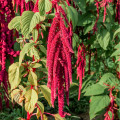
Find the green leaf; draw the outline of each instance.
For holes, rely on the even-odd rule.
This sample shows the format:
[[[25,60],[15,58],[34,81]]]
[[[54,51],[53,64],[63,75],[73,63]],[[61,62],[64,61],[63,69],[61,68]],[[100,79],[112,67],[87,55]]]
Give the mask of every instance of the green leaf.
[[[19,102],[21,94],[19,93],[22,92],[18,89],[16,89],[12,91],[11,94],[12,102],[14,98],[14,101],[21,106],[23,106],[23,102]],[[23,97],[23,99],[24,99],[24,98]]]
[[[91,97],[90,108],[90,113],[89,111],[90,116],[90,120],[92,120],[96,115],[96,114],[105,108],[110,104],[110,99],[108,95],[103,95],[101,96],[93,96]]]
[[[85,11],[86,7],[86,0],[74,0],[76,5],[77,5],[82,13],[85,13],[86,9]]]
[[[119,120],[120,118],[120,109],[118,109],[117,113],[118,115]]]
[[[44,113],[44,106],[39,100],[37,103],[42,113]]]
[[[120,98],[116,98],[116,102],[120,109]]]
[[[119,28],[114,32],[113,39],[115,39],[115,38],[119,33],[120,35],[120,28]]]
[[[54,114],[55,120],[64,120],[66,119],[59,116],[61,115],[58,114]]]
[[[44,105],[40,101],[37,102],[37,104],[39,106],[39,109],[37,108],[37,113],[36,116],[37,116],[37,120],[41,116],[41,112],[43,114],[44,113]],[[40,109],[40,111],[39,110]],[[42,111],[40,112],[40,111]]]
[[[97,36],[97,40],[102,48],[105,50],[107,50],[107,47],[109,43],[110,39],[110,32],[109,32],[106,30],[102,30]]]
[[[13,103],[13,101],[14,97],[21,92],[20,91],[19,89],[14,89],[11,93],[11,98]]]
[[[116,86],[116,84],[119,84],[119,82],[117,78],[112,73],[107,73],[102,76],[99,82],[100,85],[102,85],[102,86],[107,86],[105,84],[111,85],[110,86]],[[104,83],[106,83],[104,84]]]
[[[120,49],[118,49],[114,52],[113,53],[111,56],[111,57],[120,55]]]
[[[49,0],[45,0],[45,12],[49,12],[52,8],[52,4]]]
[[[44,113],[43,116],[43,120],[48,120],[48,118]]]
[[[40,54],[38,49],[33,46],[33,48],[32,46],[27,55],[31,57],[33,57],[34,55],[35,61],[40,60]]]
[[[111,120],[112,118],[112,112],[110,111],[108,111],[108,113],[110,117]]]
[[[92,30],[95,24],[95,22],[93,22],[85,26],[84,31],[84,35],[88,33],[88,32]]]
[[[18,31],[19,31],[21,26],[20,22],[21,20],[21,16],[17,16],[13,18],[8,25],[8,27],[10,30],[15,29]]]
[[[21,31],[24,37],[27,38],[30,33],[31,31],[32,33],[32,31],[36,26],[36,25],[40,23],[40,22],[45,20],[45,17],[44,16],[40,16],[39,12],[35,12],[35,13],[31,11],[24,11],[21,17]]]
[[[36,41],[37,41],[38,37],[38,30],[37,29],[33,29],[32,36],[33,36],[33,40]]]
[[[39,0],[39,6],[38,6],[41,17],[43,15],[45,15],[45,0]]]
[[[87,96],[97,95],[102,94],[104,93],[105,87],[99,84],[94,84],[90,86],[86,89],[86,91],[84,95]]]
[[[9,68],[8,73],[9,77],[9,81],[11,88],[11,90],[16,88],[19,84],[21,81],[21,73],[19,67],[19,63],[17,62],[15,63],[13,63]]]
[[[44,16],[40,16],[40,14],[41,13],[38,12],[34,13],[34,14],[30,22],[29,31],[29,33],[35,28],[37,24],[40,24],[40,22],[45,20],[45,17]]]
[[[72,21],[73,29],[75,28],[78,22],[78,13],[75,8],[74,8],[71,6],[67,6],[67,15],[70,23],[70,19]]]
[[[42,66],[40,63],[35,63],[31,65],[30,64],[31,68],[38,68]]]
[[[35,108],[35,104],[37,103],[38,97],[37,92],[33,89],[31,89],[27,91],[25,95],[25,110],[30,113],[32,113]]]
[[[49,104],[51,107],[51,92],[49,88],[45,85],[40,85],[40,88],[42,93]]]
[[[70,86],[70,94],[73,94],[78,91],[79,85],[76,83],[72,82],[72,84]]]
[[[23,60],[26,53],[28,53],[28,52],[31,48],[32,47],[36,44],[34,43],[26,43],[23,48],[21,52],[20,51],[19,62],[19,67],[21,65],[22,61]]]
[[[85,26],[87,24],[91,24],[94,20],[95,19],[91,14],[87,13],[82,15],[80,14],[78,14],[78,21],[77,26]]]
[[[37,76],[31,69],[28,76],[28,81],[29,81],[31,85],[33,85],[37,86]]]
[[[39,0],[39,6],[38,6],[41,17],[43,15],[45,15],[45,13],[50,11],[52,8],[52,3],[48,0]]]
[[[73,46],[72,44],[73,48],[74,49],[75,49],[78,42],[79,42],[79,38],[77,34],[73,33],[72,41],[74,42],[72,42]]]
[[[46,55],[46,48],[42,45],[39,46],[41,51]]]
[[[30,28],[30,24],[32,19],[34,15],[34,12],[30,11],[25,11],[22,13],[21,20],[21,31],[24,37],[27,37],[29,34]]]

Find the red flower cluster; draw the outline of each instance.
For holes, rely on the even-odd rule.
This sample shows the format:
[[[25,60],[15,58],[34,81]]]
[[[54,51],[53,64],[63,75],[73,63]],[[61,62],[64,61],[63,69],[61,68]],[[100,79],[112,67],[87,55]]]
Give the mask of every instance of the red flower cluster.
[[[71,42],[71,34],[70,30],[72,29],[66,27],[63,18],[61,17],[60,11],[64,17],[65,17],[65,21],[68,22],[65,12],[61,12],[62,11],[64,11],[60,6],[56,5],[56,13],[50,28],[49,32],[47,48],[47,58],[48,76],[48,83],[47,85],[50,89],[51,87],[51,103],[54,108],[54,102],[57,96],[58,96],[59,113],[61,117],[65,117],[66,113],[64,111],[63,113],[64,101],[64,93],[65,91],[67,102],[68,106],[69,104],[69,93],[70,81],[72,84],[72,70],[71,57],[71,53],[73,53]],[[69,23],[68,26],[70,27]]]
[[[99,19],[99,1],[97,0],[94,1],[97,3],[95,3],[97,10],[97,18],[95,24],[93,28],[93,35],[97,30],[97,23]]]
[[[116,22],[117,20],[120,25],[120,0],[117,0],[116,11]]]
[[[34,6],[34,3],[32,1],[28,1],[27,4],[25,0],[13,0],[14,2],[14,6],[16,3],[16,12],[18,12],[18,7],[20,11],[20,15],[21,14],[25,11],[24,10],[28,11],[26,10],[33,10]]]
[[[102,7],[104,7],[104,13],[103,22],[105,22],[105,18],[107,13],[106,12],[107,5],[109,8],[109,3],[113,2],[111,1],[113,0],[103,0],[100,2],[97,0],[94,1],[97,3],[95,3],[97,10],[97,18],[93,29],[94,31],[92,32],[96,32],[97,30],[97,22],[99,18],[99,6]]]
[[[79,45],[78,49],[77,60],[76,64],[77,68],[77,80],[79,77],[79,87],[78,100],[80,100],[81,91],[82,87],[82,80],[84,76],[86,63],[85,55],[86,55],[85,51],[85,47],[83,43],[82,42],[81,46]]]
[[[7,84],[8,80],[8,76],[6,70],[5,63],[6,65],[6,58],[8,54],[9,56],[11,64],[12,63],[14,62],[13,57],[16,57],[19,53],[19,51],[16,52],[12,50],[14,49],[12,48],[14,43],[13,40],[13,31],[10,31],[7,26],[8,26],[8,24],[14,16],[15,14],[13,8],[12,0],[1,0],[0,3],[0,68],[1,66],[0,73],[0,86],[2,81],[4,85],[4,89],[7,94],[7,90],[8,86]],[[7,108],[9,105],[9,101],[8,101],[6,96],[4,97],[6,102]]]
[[[103,22],[105,22],[105,18],[107,13],[106,12],[107,5],[109,8],[109,4],[107,4],[112,2],[112,0],[102,0],[102,1],[98,3],[102,4],[99,6],[104,7],[104,13]]]
[[[116,98],[112,95],[112,91],[113,91],[114,87],[109,89],[110,92],[109,96],[110,96],[110,104],[109,107],[107,108],[107,112],[104,115],[105,116],[105,119],[104,120],[114,120],[114,99]],[[109,112],[111,112],[112,113],[112,116],[110,117]],[[112,117],[112,118],[111,118]]]

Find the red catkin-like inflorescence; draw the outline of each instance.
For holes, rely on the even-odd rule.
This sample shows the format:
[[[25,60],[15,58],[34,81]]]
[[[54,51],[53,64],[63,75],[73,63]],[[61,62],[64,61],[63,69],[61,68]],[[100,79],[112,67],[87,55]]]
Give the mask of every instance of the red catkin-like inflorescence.
[[[49,32],[47,44],[47,58],[48,76],[48,81],[47,85],[50,89],[51,87],[51,103],[54,108],[54,102],[57,96],[58,96],[58,101],[59,113],[61,117],[65,117],[66,113],[63,111],[64,105],[64,95],[66,95],[67,103],[69,106],[69,93],[70,81],[72,84],[72,68],[71,59],[71,55],[73,52],[71,42],[71,31],[70,27],[71,27],[67,19],[66,14],[61,7],[55,4],[58,2],[53,1],[56,11],[55,16],[51,25]],[[63,19],[64,17],[66,22],[68,26],[68,28],[66,27]],[[63,15],[62,19],[61,15],[62,14]],[[60,11],[62,13],[60,14]],[[62,10],[62,12],[61,11]]]
[[[115,20],[118,21],[119,25],[120,23],[120,0],[117,0],[116,9],[116,16]]]
[[[4,89],[4,90],[6,93],[7,95],[8,93],[8,74],[6,70],[6,58],[8,57],[10,58],[10,62],[12,63],[14,62],[13,57],[17,57],[15,56],[19,55],[19,51],[15,52],[14,50],[13,52],[13,44],[14,46],[13,37],[13,31],[9,30],[7,26],[8,26],[8,24],[15,15],[13,8],[12,0],[1,0],[0,3],[0,68],[1,66],[0,73],[0,86],[2,82],[3,83]],[[4,96],[4,98],[6,102],[6,106],[9,107],[9,102],[6,96]],[[2,108],[1,106],[0,108]]]
[[[15,6],[16,3],[16,11],[17,13],[19,8],[20,14],[21,14],[26,10],[33,10],[34,8],[34,3],[31,1],[26,2],[25,0],[13,0]]]
[[[98,3],[100,3],[100,7],[104,7],[104,13],[103,22],[105,22],[105,20],[107,12],[106,13],[107,9],[107,5],[109,8],[109,3],[113,2],[111,1],[113,0],[102,0],[102,1]]]
[[[107,112],[103,115],[105,116],[104,120],[114,120],[114,105],[115,99],[114,101],[115,98],[112,93],[112,91],[113,91],[115,87],[109,89],[110,93],[109,94],[110,100],[110,104],[107,109]],[[112,116],[110,116],[109,112],[111,112]]]
[[[97,30],[97,23],[99,19],[99,1],[97,0],[94,1],[97,3],[95,3],[97,10],[97,16],[95,24],[93,28],[93,35]]]
[[[76,63],[77,69],[77,80],[79,77],[79,87],[78,100],[80,100],[81,91],[82,87],[82,80],[84,76],[85,72],[86,60],[85,55],[86,55],[85,51],[85,47],[83,43],[81,45],[80,44],[78,48],[77,59]]]

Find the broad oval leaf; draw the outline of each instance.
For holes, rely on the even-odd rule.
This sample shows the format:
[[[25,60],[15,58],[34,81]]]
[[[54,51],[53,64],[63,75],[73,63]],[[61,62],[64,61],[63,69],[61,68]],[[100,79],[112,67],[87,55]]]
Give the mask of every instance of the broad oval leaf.
[[[45,15],[46,12],[49,12],[52,8],[52,3],[48,0],[39,0],[39,9],[40,15]]]
[[[25,95],[25,109],[27,112],[32,113],[35,108],[35,104],[36,104],[38,99],[38,95],[36,91],[33,89],[31,89],[27,91]]]
[[[29,35],[30,25],[32,19],[34,14],[34,12],[30,11],[25,11],[22,13],[21,20],[21,31],[24,37],[27,37]]]
[[[29,34],[36,26],[36,25],[40,23],[40,22],[45,20],[45,17],[44,16],[40,16],[40,14],[41,13],[38,12],[34,13],[34,14],[30,22],[29,30]]]
[[[94,84],[90,86],[86,89],[86,91],[84,95],[87,96],[98,95],[103,94],[105,89],[107,89],[105,87],[99,84]]]
[[[45,85],[40,85],[40,88],[42,93],[49,104],[51,107],[51,92],[49,88]]]
[[[11,88],[11,90],[16,88],[19,84],[21,81],[21,75],[19,67],[19,63],[17,62],[15,63],[13,63],[9,68],[8,73],[9,77],[9,81]]]
[[[101,96],[93,96],[91,97],[90,108],[90,113],[89,111],[90,115],[90,120],[91,120],[95,117],[97,113],[106,108],[110,103],[110,99],[108,95],[103,95]]]
[[[110,39],[110,32],[106,30],[102,30],[99,34],[98,32],[97,39],[97,40],[102,48],[105,50],[107,50],[107,47],[109,43]]]
[[[17,16],[13,18],[8,25],[8,27],[10,30],[15,29],[18,31],[19,31],[21,26],[20,22],[21,20],[21,16]]]

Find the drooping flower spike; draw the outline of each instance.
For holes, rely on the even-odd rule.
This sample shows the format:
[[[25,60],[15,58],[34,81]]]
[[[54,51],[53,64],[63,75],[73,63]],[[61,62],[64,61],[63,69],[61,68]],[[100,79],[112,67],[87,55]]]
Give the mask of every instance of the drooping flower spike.
[[[56,9],[55,17],[54,18],[50,28],[48,37],[47,46],[47,58],[48,76],[48,81],[47,85],[50,89],[51,87],[51,103],[54,108],[54,102],[57,96],[58,96],[58,101],[59,113],[61,117],[65,117],[66,113],[63,111],[64,105],[64,95],[66,95],[67,104],[69,105],[69,93],[70,81],[72,84],[72,70],[71,57],[71,53],[73,53],[71,42],[71,33],[65,25],[64,20],[62,19],[65,19],[65,21],[68,25],[68,27],[70,27],[69,23],[67,19],[66,14],[60,6],[56,5],[55,9]],[[61,16],[60,12],[62,13],[64,18]]]
[[[13,31],[9,30],[7,26],[8,26],[8,24],[15,15],[14,11],[13,6],[12,0],[1,0],[0,3],[0,34],[1,32],[0,37],[0,68],[1,66],[0,75],[0,86],[2,82],[3,84],[5,93],[8,94],[8,73],[6,71],[6,59],[8,55],[10,59],[10,63],[13,63],[14,61],[13,57],[17,57],[15,56],[19,55],[19,51],[17,51],[17,52],[13,50],[13,44],[14,46],[13,37]],[[9,107],[9,102],[5,94],[4,93],[4,97],[6,104],[6,106]],[[1,105],[0,108],[2,108]]]
[[[79,87],[78,100],[80,100],[81,91],[82,87],[82,80],[84,77],[85,71],[86,61],[85,54],[86,56],[85,47],[83,43],[81,45],[80,44],[78,48],[77,59],[76,63],[77,71],[77,80],[79,77]]]
[[[110,103],[107,109],[107,112],[103,115],[105,116],[104,120],[114,120],[114,106],[115,98],[112,93],[112,91],[113,91],[115,87],[110,88],[108,91],[110,92],[109,95],[110,99]],[[111,116],[110,116],[109,112],[111,112]]]
[[[111,1],[113,0],[102,0],[102,1],[98,3],[100,3],[100,7],[104,7],[104,13],[103,22],[105,22],[106,14],[107,14],[106,9],[107,11],[107,5],[109,8],[109,3],[113,2]]]
[[[117,23],[120,24],[120,0],[117,0],[116,9],[116,16],[115,20],[119,22]]]
[[[16,5],[16,11],[17,13],[19,9],[21,15],[25,10],[33,10],[34,6],[34,3],[31,1],[26,2],[26,0],[13,0],[14,6]]]

